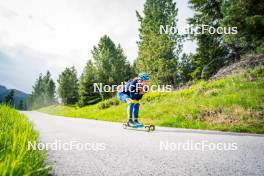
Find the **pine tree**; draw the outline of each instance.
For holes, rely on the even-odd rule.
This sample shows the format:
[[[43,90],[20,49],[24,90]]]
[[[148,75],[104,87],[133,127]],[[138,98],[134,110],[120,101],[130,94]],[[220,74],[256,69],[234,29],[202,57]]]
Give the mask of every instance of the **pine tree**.
[[[107,36],[106,35],[102,37],[101,36],[100,42],[99,40],[98,46],[94,46],[92,53],[95,69],[95,79],[98,83],[102,83],[104,85],[119,85],[121,82],[126,81],[130,78],[132,74],[131,67],[126,57],[123,52],[123,50],[120,45],[120,43],[117,47],[112,40]],[[101,98],[104,99],[112,97],[115,94],[106,92],[101,92]]]
[[[78,92],[78,85],[77,72],[75,68],[73,67],[69,68],[66,68],[59,76],[58,83],[59,85],[58,90],[58,94],[61,99],[62,97],[63,102],[67,104],[73,104],[77,102],[79,97]]]
[[[113,70],[113,74],[114,74],[116,78],[114,79],[118,81],[115,83],[120,83],[120,82],[129,80],[133,74],[133,71],[131,66],[126,57],[122,48],[120,44],[119,43],[116,49],[116,60],[114,64],[116,68],[117,69]],[[120,75],[121,73],[121,77]]]
[[[197,56],[193,57],[197,59],[195,72],[192,74],[198,76],[195,78],[203,78],[207,79],[226,63],[228,60],[227,55],[228,51],[225,45],[223,45],[223,34],[200,33],[200,34],[196,33],[191,37],[196,40],[198,47],[196,51],[196,55]],[[189,23],[194,28],[202,27],[202,25],[208,25],[216,29],[220,26],[220,23],[223,18],[223,14],[221,8],[223,0],[207,0],[209,1],[201,0],[189,0],[190,7],[195,11],[194,17],[189,19]],[[201,30],[197,31],[201,32]]]
[[[171,0],[146,0],[144,7],[144,16],[141,16],[137,11],[137,16],[140,23],[139,36],[140,39],[138,43],[139,50],[137,59],[135,62],[138,72],[149,72],[151,75],[151,79],[153,83],[157,84],[161,83],[168,84],[176,84],[177,74],[177,62],[180,51],[181,53],[182,44],[181,42],[182,38],[176,30],[175,33],[161,33],[160,29],[162,25],[165,29],[166,25],[169,27],[177,28],[176,24],[177,20],[176,18],[177,16],[178,10],[175,3]]]
[[[94,83],[96,83],[95,72],[96,71],[94,66],[91,60],[89,60],[86,65],[80,79],[79,88],[79,96],[80,96],[79,100],[78,105],[82,107],[83,106],[93,104],[98,102],[102,99],[101,98],[99,93],[94,91]]]
[[[192,58],[192,54],[187,55],[185,52],[181,57],[179,65],[179,81],[180,83],[184,83],[190,81],[192,79],[191,74],[194,70],[194,68],[191,58]]]
[[[48,102],[52,103],[53,101],[54,103],[55,93],[56,86],[53,80],[51,79],[50,79],[47,84],[47,92]]]
[[[32,95],[29,102],[26,103],[29,108],[37,108],[51,104],[54,102],[55,92],[55,84],[51,77],[51,75],[49,71],[48,72],[47,70],[46,75],[43,76],[42,73],[40,74],[33,87]]]
[[[13,107],[15,106],[14,103],[14,98],[15,92],[12,88],[12,91],[11,89],[6,97],[5,95],[4,101],[6,105]]]
[[[22,100],[19,101],[18,109],[20,110],[24,110],[25,109],[24,105],[24,101]]]
[[[229,0],[224,2],[222,6],[224,17],[221,23],[223,27],[230,26],[237,27],[238,33],[235,35],[224,35],[224,41],[228,46],[231,50],[233,55],[239,60],[240,55],[250,51],[264,52],[264,12],[263,14],[264,8],[264,1],[258,0]]]
[[[44,90],[43,95],[44,93],[44,104],[49,104],[53,102],[54,102],[55,92],[55,84],[53,80],[51,79],[51,75],[49,71],[48,70],[46,74],[43,78],[43,82]]]

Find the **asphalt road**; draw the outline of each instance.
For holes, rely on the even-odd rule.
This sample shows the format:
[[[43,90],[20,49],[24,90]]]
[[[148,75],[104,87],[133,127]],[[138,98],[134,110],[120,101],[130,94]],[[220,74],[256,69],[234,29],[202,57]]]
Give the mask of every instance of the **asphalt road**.
[[[196,130],[174,129],[157,127],[156,131],[150,132],[131,130],[123,130],[122,124],[100,121],[75,118],[67,118],[49,115],[37,112],[22,112],[26,114],[35,125],[35,129],[40,132],[40,139],[42,143],[54,145],[48,149],[48,156],[47,161],[53,168],[52,175],[112,175],[116,176],[121,175],[164,175],[168,176],[185,175],[264,175],[264,135],[254,135]],[[72,151],[68,148],[72,146]]]

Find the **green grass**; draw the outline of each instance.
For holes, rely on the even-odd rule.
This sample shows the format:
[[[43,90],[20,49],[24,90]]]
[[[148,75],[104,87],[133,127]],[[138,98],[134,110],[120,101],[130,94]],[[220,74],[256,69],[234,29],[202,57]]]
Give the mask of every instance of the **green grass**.
[[[28,150],[27,146],[29,141],[33,142],[38,140],[38,135],[33,129],[32,124],[28,121],[27,117],[21,114],[15,110],[9,107],[0,104],[0,175],[2,176],[11,175],[9,176],[15,175],[13,176],[20,175],[48,175],[49,168],[44,164],[45,157],[45,153],[41,152],[37,150]]]
[[[223,79],[208,82],[202,81],[196,83],[187,89],[178,91],[165,93],[151,92],[145,95],[141,103],[140,117],[143,122],[162,126],[186,128],[201,129],[208,129],[226,131],[258,133],[264,133],[264,70],[260,68],[255,68],[255,69],[241,73],[237,75],[230,76]],[[86,118],[110,121],[122,122],[126,121],[126,105],[113,98],[113,99],[103,101],[95,105],[80,108],[73,106],[67,106],[55,105],[39,109],[39,111],[51,114],[64,116]]]

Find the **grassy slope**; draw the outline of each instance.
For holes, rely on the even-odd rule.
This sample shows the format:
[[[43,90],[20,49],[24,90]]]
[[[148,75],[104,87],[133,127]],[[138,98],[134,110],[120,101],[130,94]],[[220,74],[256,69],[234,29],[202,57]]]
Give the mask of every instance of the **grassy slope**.
[[[33,129],[32,124],[28,121],[27,117],[21,114],[15,110],[5,106],[0,105],[0,172],[2,176],[9,175],[48,175],[48,168],[46,167],[44,162],[45,158],[45,154],[37,150],[27,150],[28,141],[31,141],[32,143],[38,139],[38,135]]]
[[[264,69],[255,69],[241,74],[227,77],[223,79],[209,82],[200,81],[187,89],[175,92],[163,93],[152,92],[145,95],[142,101],[140,114],[141,120],[145,123],[151,123],[162,126],[201,129],[209,129],[227,131],[245,132],[260,133],[264,133]],[[80,108],[72,106],[66,106],[56,105],[43,108],[38,111],[57,115],[95,119],[122,122],[126,121],[126,106],[123,102],[118,105],[111,105],[116,103],[116,99],[111,99],[95,105]]]

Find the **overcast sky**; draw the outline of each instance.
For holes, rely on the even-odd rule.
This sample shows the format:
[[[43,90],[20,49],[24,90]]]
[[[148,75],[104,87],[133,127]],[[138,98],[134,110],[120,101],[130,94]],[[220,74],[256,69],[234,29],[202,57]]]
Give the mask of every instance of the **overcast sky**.
[[[120,43],[123,48],[128,59],[132,62],[137,56],[137,50],[138,30],[139,24],[136,17],[135,11],[143,12],[144,0],[0,0],[0,85],[4,85],[8,88],[15,88],[30,93],[32,90],[32,86],[40,72],[44,73],[46,70],[50,70],[53,78],[56,81],[60,72],[66,67],[74,65],[77,69],[79,76],[85,64],[91,56],[90,50],[97,44],[101,36],[107,34],[116,43]],[[184,28],[187,26],[186,19],[194,14],[187,6],[187,0],[177,0],[177,6],[179,9],[179,27]],[[195,44],[191,42],[186,42],[183,50],[188,53],[195,51]]]

